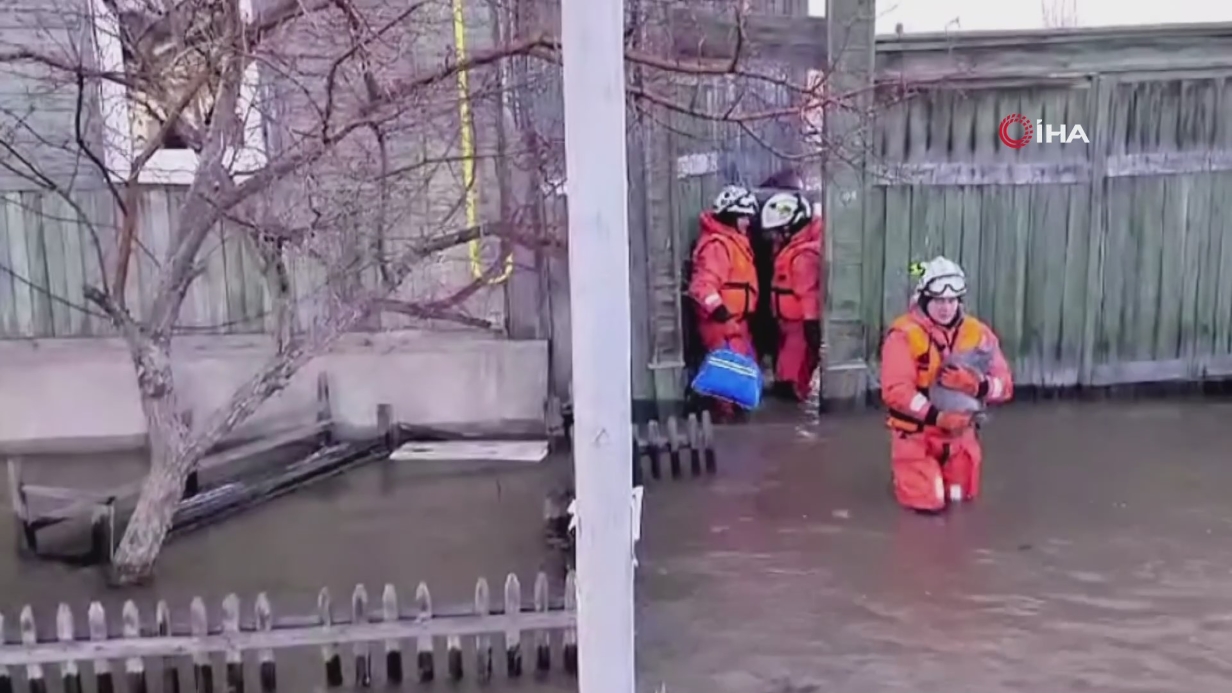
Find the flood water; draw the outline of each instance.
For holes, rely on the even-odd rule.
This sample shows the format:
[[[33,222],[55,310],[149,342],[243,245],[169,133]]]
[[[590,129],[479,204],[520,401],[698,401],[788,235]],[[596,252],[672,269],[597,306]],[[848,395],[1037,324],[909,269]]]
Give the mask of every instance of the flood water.
[[[984,497],[943,517],[920,516],[897,509],[890,494],[887,435],[876,415],[757,424],[720,430],[719,471],[712,479],[648,482],[637,582],[639,689],[697,693],[876,693],[880,691],[1151,691],[1220,691],[1232,674],[1232,460],[1232,404],[1205,400],[1118,403],[1038,403],[999,409],[985,430]],[[23,602],[48,613],[57,601],[137,599],[143,608],[159,595],[181,610],[195,594],[217,605],[225,593],[270,592],[276,612],[311,614],[318,588],[328,584],[342,613],[353,584],[363,581],[376,599],[384,582],[394,582],[408,598],[418,580],[427,580],[439,605],[470,602],[476,576],[485,575],[496,587],[508,571],[520,574],[527,596],[535,571],[558,564],[542,542],[542,499],[566,465],[552,461],[535,467],[460,475],[423,474],[404,464],[394,469],[365,468],[171,543],[164,553],[154,589],[119,595],[105,590],[93,572],[0,559],[0,607],[11,617]],[[310,653],[282,676],[300,690],[319,689],[319,655]],[[545,683],[519,682],[519,690],[569,690],[574,683],[560,673]],[[507,687],[499,660],[493,689]],[[0,555],[13,556],[7,540]]]

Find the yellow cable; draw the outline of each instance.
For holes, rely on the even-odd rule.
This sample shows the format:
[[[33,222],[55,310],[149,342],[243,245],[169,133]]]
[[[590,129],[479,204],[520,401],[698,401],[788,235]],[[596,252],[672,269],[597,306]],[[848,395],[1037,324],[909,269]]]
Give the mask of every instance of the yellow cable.
[[[474,127],[470,104],[468,71],[460,70],[457,76],[463,164],[463,181],[466,191],[465,211],[467,227],[473,228],[478,225],[478,201],[475,180],[475,166]],[[463,0],[452,0],[454,36],[457,58],[460,62],[466,60],[466,31]],[[481,246],[479,239],[468,242],[471,271],[476,279],[483,277],[485,273],[480,256]],[[504,270],[499,276],[489,279],[488,284],[498,284],[507,280],[513,272],[513,258],[511,253],[506,256]]]

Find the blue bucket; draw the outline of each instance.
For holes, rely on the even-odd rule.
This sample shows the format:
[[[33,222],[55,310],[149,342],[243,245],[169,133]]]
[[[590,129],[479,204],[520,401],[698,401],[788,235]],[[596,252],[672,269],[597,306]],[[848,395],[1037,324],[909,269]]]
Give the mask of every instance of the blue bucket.
[[[730,402],[746,410],[756,409],[760,404],[763,388],[763,381],[761,368],[754,359],[726,348],[719,348],[707,354],[690,386],[696,393]]]

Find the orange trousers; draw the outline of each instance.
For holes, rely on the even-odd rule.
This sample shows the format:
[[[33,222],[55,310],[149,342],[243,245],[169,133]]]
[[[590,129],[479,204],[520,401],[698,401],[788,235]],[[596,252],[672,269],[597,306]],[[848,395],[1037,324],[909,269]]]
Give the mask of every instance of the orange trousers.
[[[775,367],[776,381],[790,383],[797,398],[802,401],[808,398],[813,373],[821,362],[818,352],[807,343],[803,321],[795,321],[779,320],[778,324],[780,337]]]
[[[947,436],[933,428],[920,433],[910,434],[897,431],[891,431],[891,463],[895,496],[900,505],[914,510],[935,511],[944,509],[949,503],[973,500],[979,496],[982,461],[982,450],[974,429],[969,429],[955,436]]]
[[[707,353],[724,347],[756,359],[756,354],[752,342],[749,326],[746,320],[734,318],[727,323],[717,323],[699,315],[698,331],[700,339]],[[721,419],[729,418],[735,414],[735,408],[732,403],[720,400],[714,400],[714,414]]]
[[[699,326],[699,336],[702,343],[708,353],[717,349],[725,347],[742,354],[756,358],[753,347],[748,323],[742,319],[733,319],[727,323],[717,323],[702,317]]]

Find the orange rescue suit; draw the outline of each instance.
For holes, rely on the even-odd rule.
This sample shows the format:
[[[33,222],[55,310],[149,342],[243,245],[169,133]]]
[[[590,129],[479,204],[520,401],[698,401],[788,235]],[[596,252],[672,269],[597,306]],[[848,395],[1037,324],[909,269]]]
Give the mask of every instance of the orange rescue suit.
[[[979,495],[982,460],[982,452],[974,426],[952,434],[935,425],[939,413],[926,396],[928,389],[937,380],[944,358],[951,353],[983,348],[991,350],[993,356],[990,369],[985,378],[985,403],[994,404],[1010,401],[1013,390],[1012,377],[996,336],[990,328],[975,318],[963,315],[950,329],[938,325],[914,306],[911,311],[895,320],[887,332],[882,349],[881,394],[888,411],[887,425],[891,430],[891,461],[895,494],[899,504],[913,509],[929,511],[944,509],[948,501],[971,500]]]
[[[776,255],[771,289],[772,307],[780,332],[776,362],[776,381],[791,384],[797,398],[802,400],[808,396],[812,375],[820,360],[820,344],[811,344],[808,336],[809,330],[813,330],[814,340],[819,341],[822,298],[821,279],[821,252],[824,229],[822,220],[815,216],[805,228],[796,233]],[[815,327],[806,329],[806,323],[817,323]]]
[[[700,234],[692,256],[693,271],[688,292],[694,303],[701,341],[708,351],[727,346],[738,352],[754,356],[748,324],[748,316],[757,308],[758,282],[752,249],[747,235],[718,221],[710,212],[704,212],[700,219]],[[732,317],[726,323],[713,320],[714,311],[722,305]]]

